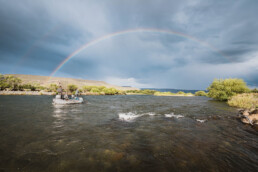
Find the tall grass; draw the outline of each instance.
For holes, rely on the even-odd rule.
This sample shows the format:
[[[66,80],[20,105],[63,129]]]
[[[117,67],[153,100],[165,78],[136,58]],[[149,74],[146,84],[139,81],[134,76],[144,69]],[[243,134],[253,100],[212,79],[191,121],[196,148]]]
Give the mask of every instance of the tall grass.
[[[258,93],[247,93],[243,94],[239,94],[232,97],[228,102],[229,105],[235,107],[243,108],[245,109],[258,108]]]

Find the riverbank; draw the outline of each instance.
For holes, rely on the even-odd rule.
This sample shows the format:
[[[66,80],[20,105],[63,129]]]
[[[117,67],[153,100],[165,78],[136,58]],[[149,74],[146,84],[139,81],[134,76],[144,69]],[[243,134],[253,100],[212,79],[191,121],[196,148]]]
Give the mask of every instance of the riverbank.
[[[56,95],[56,93],[54,92],[36,91],[0,91],[0,95]]]
[[[0,91],[0,95],[56,95],[56,92],[52,92],[40,91]],[[85,92],[80,94],[81,95],[108,95],[104,93],[92,92]],[[117,94],[119,95],[126,95],[126,93],[122,93],[124,92]],[[73,95],[70,93],[68,93],[68,95]]]
[[[245,93],[243,94],[239,94],[234,96],[227,102],[229,106],[240,108],[239,111],[239,116],[241,121],[246,124],[257,125],[258,125],[258,93]]]
[[[241,121],[246,124],[257,125],[258,125],[258,108],[253,108],[255,109],[249,109],[251,110],[245,109],[243,109],[239,110],[239,113]]]
[[[0,91],[0,95],[56,95],[56,92],[37,91]],[[185,94],[168,94],[170,95],[166,94],[155,94],[155,96],[193,96],[195,95]],[[104,94],[93,92],[86,92],[84,93],[79,94],[82,95],[106,95],[103,93]],[[118,95],[146,95],[148,94],[138,93],[121,93]],[[69,95],[71,95],[70,93]]]
[[[52,92],[40,91],[0,91],[0,95],[56,95],[56,92]],[[106,95],[104,94],[91,92],[88,92],[84,93],[79,94],[81,95]],[[67,94],[70,95],[72,94]]]
[[[191,96],[196,96],[194,94],[190,93],[178,92],[178,93],[164,92],[155,92],[154,95],[157,96],[188,96],[186,97]]]

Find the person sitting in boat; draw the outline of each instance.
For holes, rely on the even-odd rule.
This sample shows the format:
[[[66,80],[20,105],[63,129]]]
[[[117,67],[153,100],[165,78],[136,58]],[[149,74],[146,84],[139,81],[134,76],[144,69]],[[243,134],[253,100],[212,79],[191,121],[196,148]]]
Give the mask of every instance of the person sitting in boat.
[[[67,100],[69,99],[67,92],[66,93],[64,96],[64,99]]]

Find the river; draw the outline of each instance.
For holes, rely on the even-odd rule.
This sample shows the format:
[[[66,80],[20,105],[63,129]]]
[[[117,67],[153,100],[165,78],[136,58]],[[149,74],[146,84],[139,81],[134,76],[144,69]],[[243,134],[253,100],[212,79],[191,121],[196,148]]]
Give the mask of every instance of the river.
[[[206,97],[165,97],[136,95],[120,96],[84,96],[85,104],[60,106],[52,105],[53,96],[0,96],[0,171],[258,171],[258,130],[242,123],[236,118],[238,109],[230,107],[225,103],[214,101]]]

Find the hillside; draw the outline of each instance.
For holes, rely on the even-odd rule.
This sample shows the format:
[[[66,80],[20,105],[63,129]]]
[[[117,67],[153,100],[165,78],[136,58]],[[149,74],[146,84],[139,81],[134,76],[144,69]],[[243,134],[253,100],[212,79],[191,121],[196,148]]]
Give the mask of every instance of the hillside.
[[[109,84],[103,81],[86,80],[82,79],[65,78],[61,77],[52,77],[46,76],[32,75],[14,74],[8,74],[6,75],[11,75],[21,79],[24,85],[25,84],[38,84],[42,86],[48,86],[51,84],[57,84],[61,83],[62,87],[66,89],[67,85],[72,84],[76,85],[80,88],[83,86],[104,86],[108,88],[115,88],[119,90],[125,90],[123,91],[130,90],[139,90],[138,88],[128,87],[123,87]]]

